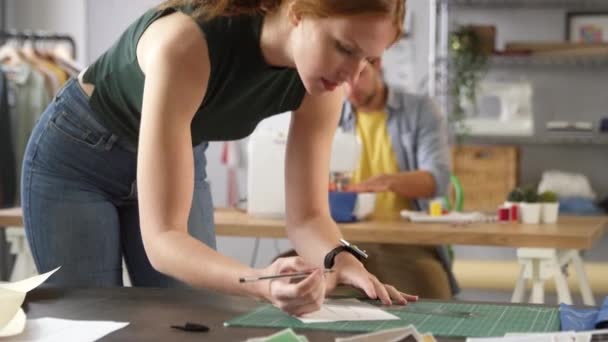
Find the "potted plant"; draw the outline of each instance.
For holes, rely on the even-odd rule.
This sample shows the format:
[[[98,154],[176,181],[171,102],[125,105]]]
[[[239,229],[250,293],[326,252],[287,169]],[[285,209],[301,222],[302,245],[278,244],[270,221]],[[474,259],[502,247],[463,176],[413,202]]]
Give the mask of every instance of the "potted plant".
[[[559,210],[559,204],[558,197],[556,193],[552,191],[544,191],[540,196],[540,201],[542,205],[541,215],[543,223],[556,223],[558,218]]]
[[[482,78],[487,62],[487,55],[484,50],[483,41],[475,27],[471,25],[465,25],[459,27],[451,33],[449,40],[449,45],[452,63],[451,70],[452,79],[450,88],[452,106],[451,115],[448,116],[449,122],[456,134],[457,140],[461,140],[468,130],[464,121],[467,111],[465,107],[470,108],[474,113],[476,109],[478,81]]]
[[[522,189],[518,187],[519,188],[514,188],[508,195],[505,204],[507,206],[515,204],[518,204],[524,201],[524,192]]]
[[[524,201],[520,204],[521,214],[521,219],[523,223],[536,224],[540,222],[541,205],[538,201],[538,194],[534,188],[528,188],[523,191],[524,197]]]

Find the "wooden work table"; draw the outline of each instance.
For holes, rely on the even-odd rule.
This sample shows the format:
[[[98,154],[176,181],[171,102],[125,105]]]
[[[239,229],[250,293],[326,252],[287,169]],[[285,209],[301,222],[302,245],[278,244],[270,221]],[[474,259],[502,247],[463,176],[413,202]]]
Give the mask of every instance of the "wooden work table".
[[[346,239],[358,242],[372,242],[402,244],[422,244],[426,245],[451,244],[520,247],[554,248],[573,249],[588,249],[601,237],[608,226],[608,216],[565,216],[560,218],[558,224],[534,224],[530,225],[511,223],[478,223],[463,225],[437,224],[421,223],[415,224],[402,219],[398,219],[387,221],[365,221],[354,223],[339,224]],[[256,218],[240,211],[229,209],[216,209],[215,218],[217,235],[228,236],[242,236],[277,238],[287,237],[283,220]]]
[[[249,338],[268,336],[283,328],[258,328],[224,327],[223,322],[254,309],[261,303],[252,299],[227,296],[202,290],[142,288],[91,288],[87,289],[69,288],[60,288],[43,285],[28,293],[23,306],[29,319],[47,317],[77,320],[91,320],[129,322],[128,326],[104,337],[102,341],[244,341]],[[354,335],[354,333],[301,329],[296,329],[297,333],[305,335],[310,341],[321,342],[334,342],[336,337],[344,337]],[[194,322],[207,325],[211,330],[206,333],[189,333],[169,328],[175,324],[181,325],[187,322]],[[19,339],[10,339],[7,341],[24,340],[29,336],[37,336],[40,332],[30,325],[26,325],[26,329]],[[435,336],[439,342],[451,342],[464,341],[464,338]],[[479,302],[468,302],[473,305]]]
[[[549,224],[481,223],[462,225],[438,224],[415,224],[402,219],[386,221],[364,221],[355,223],[339,224],[346,239],[358,242],[372,242],[402,244],[421,244],[425,245],[454,244],[517,247],[553,248],[564,249],[590,249],[603,235],[608,225],[608,216],[562,216],[557,224]],[[220,236],[278,238],[286,237],[284,220],[257,218],[235,209],[215,209],[216,234]],[[0,226],[18,227],[23,226],[21,208],[0,209]]]

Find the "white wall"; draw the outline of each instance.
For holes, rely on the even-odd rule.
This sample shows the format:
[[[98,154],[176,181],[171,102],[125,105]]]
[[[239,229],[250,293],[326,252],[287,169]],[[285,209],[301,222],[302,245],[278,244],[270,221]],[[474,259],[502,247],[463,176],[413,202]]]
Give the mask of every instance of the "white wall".
[[[87,44],[88,62],[92,62],[98,57],[113,43],[132,21],[142,14],[148,9],[161,3],[163,1],[155,0],[142,0],[128,1],[128,7],[126,1],[122,0],[105,0],[101,1],[97,0],[78,0],[86,3],[87,31]]]
[[[5,0],[7,7],[7,28],[12,28],[20,30],[37,30],[48,31],[54,33],[71,35],[75,39],[77,47],[77,61],[82,64],[86,61],[85,34],[85,2],[81,0]]]

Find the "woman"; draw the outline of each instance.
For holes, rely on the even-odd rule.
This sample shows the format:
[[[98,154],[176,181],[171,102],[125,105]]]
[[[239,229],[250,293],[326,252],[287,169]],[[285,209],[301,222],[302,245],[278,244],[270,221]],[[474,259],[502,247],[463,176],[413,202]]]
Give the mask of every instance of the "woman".
[[[121,285],[121,258],[123,254],[134,286],[172,286],[176,279],[196,287],[266,299],[287,312],[298,315],[318,309],[326,292],[340,282],[362,288],[370,298],[380,298],[384,304],[415,299],[377,281],[351,253],[338,253],[335,258],[335,272],[326,278],[320,268],[327,253],[339,245],[340,232],[328,213],[327,176],[330,147],[342,103],[341,84],[354,82],[364,65],[375,62],[399,34],[404,10],[404,0],[197,0],[171,0],[139,17],[107,52],[58,94],[32,133],[25,159],[22,181],[24,217],[27,235],[38,269],[43,272],[62,264],[53,281],[59,284],[85,286]],[[303,259],[293,258],[282,259],[263,269],[252,269],[216,252],[212,202],[205,174],[205,150],[208,141],[244,138],[265,117],[293,109],[286,161],[286,196],[288,236]],[[238,278],[308,270],[315,272],[296,284],[285,281],[238,283]]]

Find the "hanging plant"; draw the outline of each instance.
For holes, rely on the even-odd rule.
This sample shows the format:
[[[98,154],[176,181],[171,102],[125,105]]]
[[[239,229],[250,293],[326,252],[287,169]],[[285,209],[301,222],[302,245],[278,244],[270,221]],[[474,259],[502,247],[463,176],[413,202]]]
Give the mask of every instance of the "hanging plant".
[[[450,34],[449,46],[451,57],[451,92],[452,112],[449,118],[451,126],[455,129],[456,134],[460,136],[468,131],[464,123],[464,119],[466,114],[463,104],[463,99],[469,103],[474,111],[477,110],[476,105],[478,81],[482,78],[485,67],[487,63],[487,57],[482,51],[482,43],[480,38],[473,26],[468,25],[466,26],[461,26]]]

